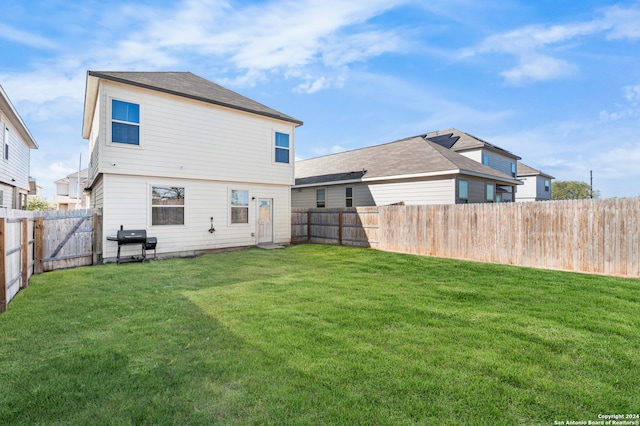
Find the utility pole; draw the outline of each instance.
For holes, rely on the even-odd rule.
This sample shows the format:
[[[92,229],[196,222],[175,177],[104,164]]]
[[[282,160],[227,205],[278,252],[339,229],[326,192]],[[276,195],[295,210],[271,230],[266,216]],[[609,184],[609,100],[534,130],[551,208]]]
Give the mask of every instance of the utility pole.
[[[593,199],[593,177],[592,170],[590,170],[590,198]]]

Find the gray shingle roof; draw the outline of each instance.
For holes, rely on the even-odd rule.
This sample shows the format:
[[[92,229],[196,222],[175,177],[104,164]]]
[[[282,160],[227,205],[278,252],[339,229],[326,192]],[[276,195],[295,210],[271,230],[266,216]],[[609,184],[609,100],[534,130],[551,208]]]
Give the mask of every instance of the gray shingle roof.
[[[451,139],[455,139],[450,148],[451,149],[457,152],[474,149],[483,148],[500,153],[500,154],[511,157],[515,159],[519,159],[521,158],[507,150],[506,150],[467,133],[458,130],[454,128],[433,132],[431,132],[421,136],[428,139],[435,139],[442,143],[444,134],[445,135],[451,134]]]
[[[455,173],[483,175],[501,181],[513,184],[517,182],[512,177],[423,138],[419,137],[413,137],[385,144],[363,148],[306,160],[297,161],[295,166],[296,185],[307,185],[347,180],[387,178],[398,176],[446,173]]]
[[[535,169],[521,162],[517,162],[517,171],[518,177],[525,176],[534,176],[539,175],[550,179],[554,179],[556,178],[552,176],[545,173],[540,170]]]
[[[297,125],[303,125],[302,121],[268,107],[190,72],[121,72],[99,71],[88,71],[88,76],[100,78],[175,95],[230,108],[260,115],[293,123]]]

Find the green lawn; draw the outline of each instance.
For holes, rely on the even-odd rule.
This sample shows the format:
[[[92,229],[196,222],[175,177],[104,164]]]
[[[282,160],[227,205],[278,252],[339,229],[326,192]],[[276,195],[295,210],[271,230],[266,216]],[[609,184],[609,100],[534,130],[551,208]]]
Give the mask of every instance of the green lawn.
[[[470,424],[475,425],[552,424],[556,421],[598,420],[598,414],[640,413],[640,281],[395,254],[366,249],[301,244],[281,250],[251,249],[194,258],[80,268],[33,276],[30,286],[19,294],[0,317],[0,424],[275,424]]]

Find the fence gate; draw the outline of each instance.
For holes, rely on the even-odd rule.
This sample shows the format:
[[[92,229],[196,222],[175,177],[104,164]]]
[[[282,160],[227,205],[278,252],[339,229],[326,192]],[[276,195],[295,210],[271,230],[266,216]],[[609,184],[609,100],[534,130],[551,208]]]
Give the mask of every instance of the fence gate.
[[[35,265],[36,273],[50,271],[58,269],[93,265],[94,218],[90,210],[65,210],[46,212],[40,217],[35,219],[36,241],[42,240],[42,245],[36,244],[35,251]]]

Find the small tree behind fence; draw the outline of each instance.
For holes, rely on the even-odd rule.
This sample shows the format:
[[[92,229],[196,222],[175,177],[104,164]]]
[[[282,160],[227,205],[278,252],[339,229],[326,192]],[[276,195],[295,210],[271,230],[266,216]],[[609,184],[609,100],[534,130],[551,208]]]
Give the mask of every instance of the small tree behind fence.
[[[522,203],[406,206],[389,206],[336,209],[294,209],[292,217],[292,242],[304,242],[367,246],[381,250],[523,266],[640,278],[640,198],[623,198]]]

